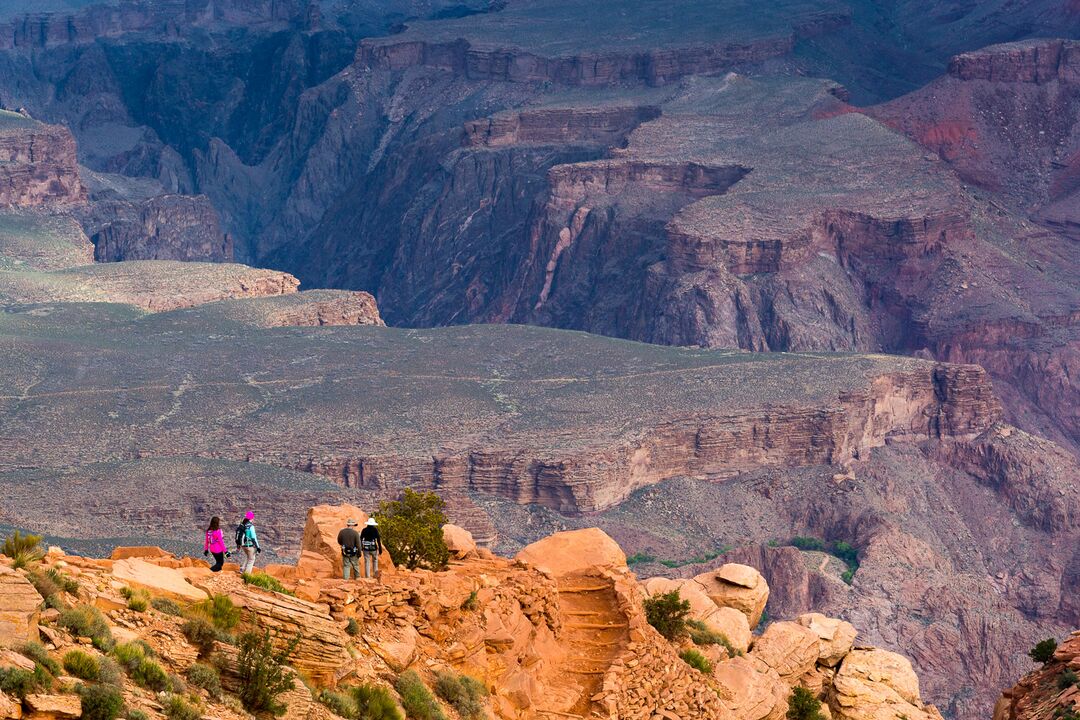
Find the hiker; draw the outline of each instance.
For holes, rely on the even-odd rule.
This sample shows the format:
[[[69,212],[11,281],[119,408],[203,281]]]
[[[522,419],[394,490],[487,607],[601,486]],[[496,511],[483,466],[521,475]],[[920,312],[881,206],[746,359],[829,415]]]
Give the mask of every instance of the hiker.
[[[357,522],[353,518],[346,521],[346,527],[340,530],[337,537],[337,542],[341,546],[343,565],[343,574],[344,580],[350,580],[350,576],[356,579],[360,579],[359,559],[361,552],[361,535],[356,531]]]
[[[210,568],[212,572],[218,572],[222,569],[226,557],[231,557],[231,553],[228,551],[224,541],[223,533],[220,527],[220,518],[217,516],[213,516],[205,533],[204,548],[204,557],[212,554],[214,558],[215,562]]]
[[[363,555],[365,578],[378,578],[379,574],[378,559],[382,549],[381,540],[375,519],[372,517],[367,520],[365,527],[360,534],[360,545]]]
[[[241,563],[241,574],[251,573],[254,567],[256,553],[261,553],[261,548],[259,544],[253,523],[254,513],[250,510],[246,512],[244,521],[236,528],[236,547],[244,553]]]

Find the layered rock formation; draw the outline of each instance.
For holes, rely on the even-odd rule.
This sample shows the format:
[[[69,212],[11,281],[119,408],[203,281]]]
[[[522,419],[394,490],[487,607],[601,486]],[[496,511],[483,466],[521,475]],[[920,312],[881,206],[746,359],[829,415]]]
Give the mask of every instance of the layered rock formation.
[[[1028,673],[1013,686],[1003,692],[994,709],[993,720],[1034,720],[1038,718],[1067,717],[1080,711],[1080,688],[1075,679],[1080,666],[1080,633],[1072,632],[1054,651],[1051,658],[1039,668]]]
[[[17,208],[70,205],[84,200],[85,192],[80,181],[77,164],[75,142],[67,128],[40,123],[21,113],[2,110],[0,114],[0,206]]]

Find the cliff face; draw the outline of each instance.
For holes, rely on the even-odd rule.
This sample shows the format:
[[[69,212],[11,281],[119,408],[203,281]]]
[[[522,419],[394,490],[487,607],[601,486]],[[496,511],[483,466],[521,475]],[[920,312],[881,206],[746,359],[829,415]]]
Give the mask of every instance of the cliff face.
[[[0,110],[0,206],[13,207],[61,206],[81,202],[86,196],[80,181],[77,164],[75,141],[67,128],[43,124],[17,113]]]
[[[1039,668],[1028,673],[1012,687],[1004,691],[994,709],[993,720],[1034,720],[1038,718],[1059,717],[1075,714],[1080,704],[1080,691],[1073,679],[1080,664],[1080,633],[1073,632],[1057,648],[1050,659]]]

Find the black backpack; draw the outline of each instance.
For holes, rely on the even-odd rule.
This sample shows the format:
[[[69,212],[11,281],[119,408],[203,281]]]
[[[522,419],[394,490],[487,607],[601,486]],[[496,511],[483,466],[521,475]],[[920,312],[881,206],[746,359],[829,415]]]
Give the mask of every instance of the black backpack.
[[[246,535],[246,524],[242,522],[237,526],[235,533],[235,539],[236,547],[238,548],[242,547],[244,539]]]

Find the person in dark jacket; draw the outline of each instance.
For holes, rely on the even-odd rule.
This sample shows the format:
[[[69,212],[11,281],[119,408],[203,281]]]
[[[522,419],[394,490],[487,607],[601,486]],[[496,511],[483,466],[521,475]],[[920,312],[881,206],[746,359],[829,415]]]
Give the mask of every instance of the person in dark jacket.
[[[346,527],[340,530],[337,537],[337,541],[342,550],[343,572],[344,580],[350,580],[351,577],[357,579],[361,578],[359,563],[361,552],[361,535],[356,531],[357,521],[350,519],[346,522]]]
[[[368,519],[364,528],[360,534],[360,546],[363,553],[365,577],[370,578],[378,578],[379,574],[378,560],[382,549],[381,540],[376,520],[372,517]]]

